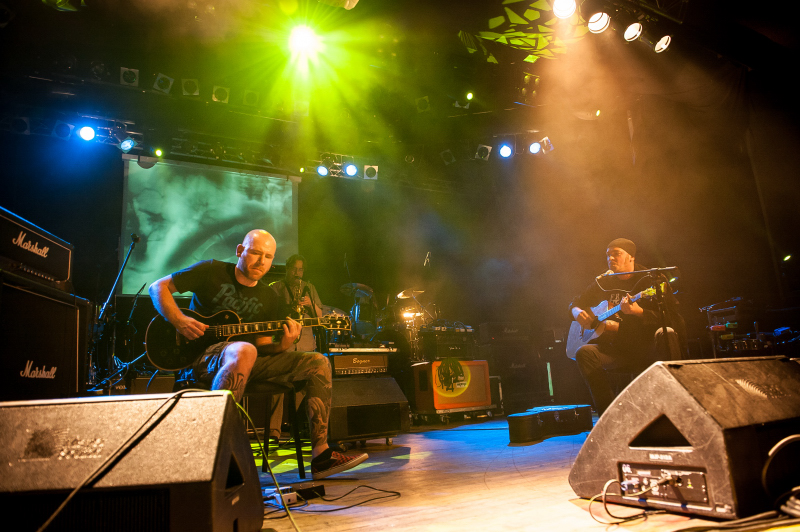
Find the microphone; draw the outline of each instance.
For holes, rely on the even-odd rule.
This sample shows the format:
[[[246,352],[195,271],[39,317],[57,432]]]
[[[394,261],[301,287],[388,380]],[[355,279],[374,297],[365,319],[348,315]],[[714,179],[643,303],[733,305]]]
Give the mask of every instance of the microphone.
[[[430,257],[431,253],[432,252],[428,251],[425,258],[423,265],[424,266],[425,266],[429,265],[430,261]]]
[[[136,234],[131,234],[131,238],[134,243],[138,243],[140,241],[140,237]]]
[[[607,270],[607,271],[597,276],[596,275],[596,280],[598,280],[601,278],[614,273],[612,270]]]

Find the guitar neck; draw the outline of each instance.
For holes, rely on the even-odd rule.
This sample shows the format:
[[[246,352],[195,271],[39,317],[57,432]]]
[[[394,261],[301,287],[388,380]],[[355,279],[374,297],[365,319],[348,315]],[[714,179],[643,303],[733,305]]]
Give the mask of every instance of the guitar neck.
[[[621,310],[621,304],[620,304],[608,310],[604,313],[599,316],[597,316],[597,320],[602,322],[609,318]],[[635,296],[631,297],[630,301],[635,302],[639,300],[643,296],[643,292],[638,292]]]
[[[219,325],[218,330],[220,336],[231,336],[249,334],[259,334],[268,333],[270,334],[283,333],[283,324],[287,323],[287,320],[274,321],[243,323]],[[317,326],[321,325],[320,318],[303,318],[294,320],[299,323],[304,327],[309,326]]]

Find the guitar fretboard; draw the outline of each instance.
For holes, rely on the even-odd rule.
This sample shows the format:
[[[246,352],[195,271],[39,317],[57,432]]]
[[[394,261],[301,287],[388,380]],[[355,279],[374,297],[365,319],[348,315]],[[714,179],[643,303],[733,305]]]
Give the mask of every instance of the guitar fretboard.
[[[615,314],[621,310],[621,302],[620,304],[608,310],[604,313],[597,317],[597,321],[604,321]],[[630,300],[631,302],[635,302],[642,298],[643,292],[641,292],[633,296]]]
[[[280,321],[255,322],[249,323],[242,323],[211,326],[207,330],[220,337],[226,337],[238,335],[265,333],[283,333],[282,325],[288,322],[285,319]],[[305,318],[295,320],[304,327],[309,326],[318,326],[323,325],[319,318]],[[326,327],[331,328],[328,323]]]

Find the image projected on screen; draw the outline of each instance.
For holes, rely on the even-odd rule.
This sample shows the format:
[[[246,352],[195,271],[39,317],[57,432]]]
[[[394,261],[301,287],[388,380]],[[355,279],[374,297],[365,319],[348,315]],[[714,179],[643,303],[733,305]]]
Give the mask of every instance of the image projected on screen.
[[[140,237],[123,275],[121,294],[136,294],[141,287],[200,260],[213,259],[236,262],[235,249],[247,232],[255,228],[266,229],[275,236],[278,246],[274,263],[283,264],[290,255],[297,252],[296,185],[284,177],[274,177],[188,163],[159,162],[149,169],[141,168],[137,162],[126,160],[122,234],[120,252],[123,261],[130,243],[130,236],[133,232]]]

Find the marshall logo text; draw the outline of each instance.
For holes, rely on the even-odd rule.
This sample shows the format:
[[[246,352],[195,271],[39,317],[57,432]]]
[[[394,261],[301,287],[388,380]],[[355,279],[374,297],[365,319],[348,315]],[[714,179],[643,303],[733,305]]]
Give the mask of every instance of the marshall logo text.
[[[54,379],[57,369],[55,365],[48,371],[44,365],[41,370],[38,367],[34,368],[32,366],[34,361],[28,360],[24,370],[20,372],[21,377],[28,378],[33,378]]]
[[[50,248],[46,246],[41,248],[38,247],[38,242],[33,242],[30,240],[24,241],[27,235],[24,231],[20,231],[19,236],[11,241],[13,244],[32,253],[36,254],[42,257],[46,258]]]

